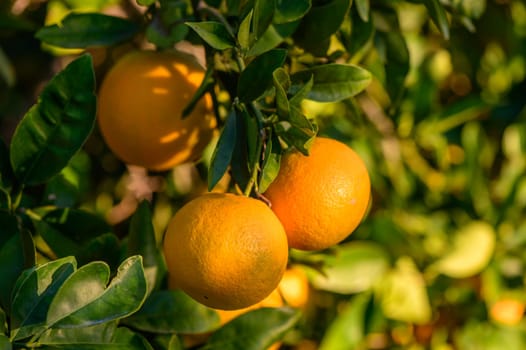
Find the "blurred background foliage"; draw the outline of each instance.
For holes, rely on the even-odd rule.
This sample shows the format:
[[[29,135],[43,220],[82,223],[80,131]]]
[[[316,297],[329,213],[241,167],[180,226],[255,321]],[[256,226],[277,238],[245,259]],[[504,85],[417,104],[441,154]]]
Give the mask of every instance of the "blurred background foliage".
[[[337,103],[303,102],[304,113],[317,122],[321,134],[347,142],[364,157],[372,179],[373,196],[369,214],[358,230],[340,245],[327,251],[309,253],[293,251],[290,258],[308,271],[311,288],[309,304],[300,323],[286,338],[283,345],[300,349],[489,349],[526,349],[526,323],[524,319],[526,248],[526,3],[522,0],[442,0],[435,10],[447,9],[447,17],[438,16],[425,1],[381,1],[355,1],[344,17],[331,9],[333,29],[322,27],[291,37],[302,50],[288,42],[288,32],[282,38],[291,51],[300,49],[298,63],[307,64],[321,60],[356,63],[373,72],[373,81],[364,93]],[[206,190],[206,173],[213,145],[200,163],[180,166],[165,174],[147,174],[139,169],[127,168],[108,151],[96,129],[86,144],[61,174],[23,198],[27,203],[52,204],[60,207],[77,206],[105,217],[119,238],[125,235],[139,197],[153,195],[153,224],[159,241],[170,217],[183,203]],[[139,19],[142,13],[134,2],[97,0],[84,1],[64,0],[3,0],[0,5],[0,132],[7,145],[15,126],[35,100],[42,86],[78,52],[43,44],[33,36],[35,27],[55,23],[70,11],[97,11]],[[189,34],[188,27],[172,23],[167,33],[162,16],[145,30],[148,39],[166,48]],[[91,48],[98,80],[129,43],[111,48]],[[171,12],[186,11],[181,1],[162,1]],[[313,1],[322,9],[324,5],[339,6],[337,1]],[[215,190],[227,187],[228,177]],[[447,18],[446,24],[429,18]],[[321,9],[310,21],[324,15]],[[300,26],[309,26],[307,16]]]

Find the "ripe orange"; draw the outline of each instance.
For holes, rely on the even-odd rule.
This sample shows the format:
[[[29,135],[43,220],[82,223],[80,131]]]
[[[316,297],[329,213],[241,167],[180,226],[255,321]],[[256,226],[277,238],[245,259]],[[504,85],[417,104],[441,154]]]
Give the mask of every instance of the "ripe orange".
[[[271,201],[271,207],[282,223],[287,234],[290,247],[303,250],[313,250],[324,249],[340,242],[355,230],[364,216],[370,199],[370,179],[365,165],[361,158],[348,146],[338,141],[327,138],[317,137],[312,145],[309,156],[305,156],[297,151],[286,153],[282,158],[280,170],[277,177],[264,194]]]
[[[515,299],[509,298],[505,298],[496,302],[491,306],[490,311],[490,318],[494,321],[501,324],[508,325],[515,325],[519,323],[522,319],[524,315],[525,309],[525,303],[521,301]]]
[[[290,266],[285,272],[279,284],[278,289],[286,304],[292,307],[298,308],[302,308],[306,306],[308,302],[310,294],[310,287],[306,272],[300,266]]]
[[[272,211],[261,201],[247,197],[221,193],[208,193],[191,200],[176,213],[168,225],[163,244],[171,288],[180,288],[200,303],[213,308],[228,310],[244,308],[260,302],[276,288],[285,270],[288,258],[287,240],[283,227]]]
[[[202,151],[212,138],[216,124],[212,111],[211,98],[207,94],[197,103],[190,115],[182,120],[182,112],[196,91],[204,77],[204,70],[192,56],[179,52],[134,51],[123,56],[107,73],[101,85],[98,95],[98,121],[101,133],[105,141],[114,154],[126,163],[158,171],[166,170],[178,164],[200,158]]]

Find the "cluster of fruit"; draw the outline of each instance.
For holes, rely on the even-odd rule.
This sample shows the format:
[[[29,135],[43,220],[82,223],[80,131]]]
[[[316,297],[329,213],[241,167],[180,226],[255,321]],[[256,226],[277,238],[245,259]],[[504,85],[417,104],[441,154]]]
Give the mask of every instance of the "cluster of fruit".
[[[166,229],[163,246],[169,274],[169,288],[179,288],[204,305],[220,310],[236,310],[254,306],[260,303],[277,289],[287,268],[289,248],[304,250],[318,250],[327,248],[342,241],[358,226],[366,212],[370,198],[370,182],[368,172],[361,158],[348,146],[333,139],[317,137],[313,143],[308,157],[297,151],[289,151],[283,155],[278,176],[262,195],[270,205],[260,199],[229,193],[206,193],[190,201],[177,211]],[[169,52],[137,51],[122,57],[107,74],[100,88],[98,114],[100,130],[109,148],[125,162],[158,171],[168,169],[179,163],[195,160],[210,141],[216,126],[209,97],[205,96],[198,101],[190,115],[181,119],[183,108],[188,104],[204,77],[204,70],[192,57],[185,54]]]

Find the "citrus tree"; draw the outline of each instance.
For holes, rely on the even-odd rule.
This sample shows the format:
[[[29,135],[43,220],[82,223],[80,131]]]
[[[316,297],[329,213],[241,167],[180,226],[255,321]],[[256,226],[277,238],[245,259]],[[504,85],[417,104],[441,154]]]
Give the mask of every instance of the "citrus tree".
[[[413,349],[522,349],[526,347],[525,303],[526,165],[525,91],[526,87],[526,6],[522,0],[88,0],[13,0],[0,2],[0,349]]]

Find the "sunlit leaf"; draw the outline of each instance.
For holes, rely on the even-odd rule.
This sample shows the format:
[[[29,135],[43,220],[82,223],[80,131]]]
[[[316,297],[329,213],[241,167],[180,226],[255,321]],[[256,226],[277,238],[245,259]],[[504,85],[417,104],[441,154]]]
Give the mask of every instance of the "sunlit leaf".
[[[487,223],[480,221],[473,221],[460,229],[455,235],[452,247],[446,255],[435,263],[430,268],[433,270],[451,277],[458,278],[464,278],[472,276],[481,272],[488,264],[493,254],[495,247],[496,233],[492,226]]]
[[[430,16],[433,21],[437,26],[446,39],[449,39],[449,24],[446,13],[443,6],[439,0],[422,0],[429,12]]]
[[[422,275],[417,269],[413,261],[409,258],[402,258],[397,261],[397,266],[385,276],[382,280],[378,290],[381,306],[385,316],[392,319],[410,323],[423,324],[430,321],[432,313],[424,279]]]
[[[323,273],[318,273],[313,276],[312,283],[316,288],[343,294],[347,294],[356,293],[368,290],[374,287],[377,282],[384,277],[389,268],[390,263],[390,259],[388,254],[383,247],[372,242],[362,241],[355,241],[337,246],[334,253],[323,256]]]
[[[105,289],[101,289],[103,280],[107,272],[102,273],[103,270],[108,271],[108,267],[103,267],[103,263],[96,263],[89,265],[89,269],[101,269],[101,273],[96,279],[92,273],[84,273],[85,270],[80,269],[61,287],[60,291],[54,299],[48,315],[48,322],[52,324],[54,328],[72,328],[85,327],[120,319],[129,316],[140,308],[147,295],[147,284],[140,256],[132,256],[121,264],[116,275]],[[90,286],[94,277],[96,286],[95,291],[86,295],[79,293],[82,289],[76,287],[83,282]]]

